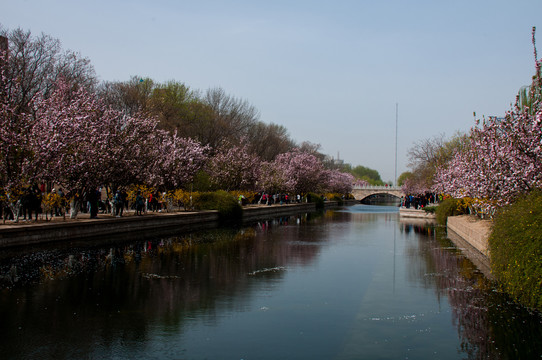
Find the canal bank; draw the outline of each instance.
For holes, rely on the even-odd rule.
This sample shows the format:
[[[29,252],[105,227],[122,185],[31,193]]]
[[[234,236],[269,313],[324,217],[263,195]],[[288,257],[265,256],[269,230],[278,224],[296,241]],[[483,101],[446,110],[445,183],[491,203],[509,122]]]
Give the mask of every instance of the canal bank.
[[[491,226],[492,222],[489,220],[483,220],[471,215],[461,215],[459,216],[450,216],[447,220],[447,236],[473,263],[488,279],[493,279],[491,271],[488,240],[491,232]],[[434,213],[429,213],[423,210],[400,208],[399,212],[401,218],[408,219],[434,220],[436,217]]]
[[[100,239],[109,241],[134,240],[151,236],[164,236],[170,234],[212,228],[219,226],[219,216],[217,211],[209,211],[187,212],[178,212],[164,213],[150,212],[142,216],[136,216],[132,214],[120,218],[116,218],[107,214],[99,214],[99,219],[90,219],[88,214],[80,214],[78,219],[55,219],[55,221],[25,222],[0,226],[0,248],[58,242],[74,242]],[[317,210],[315,203],[302,203],[267,206],[248,206],[243,208],[243,221],[252,221],[269,218],[293,215],[298,213],[313,212]],[[327,208],[334,208],[339,206],[338,201],[328,201],[323,205]]]
[[[422,209],[416,209],[400,207],[399,210],[400,217],[405,218],[425,219],[430,220],[435,219],[436,217],[434,213],[428,212]]]
[[[454,242],[488,279],[494,279],[491,272],[489,246],[488,241],[491,231],[492,222],[489,220],[482,220],[472,215],[448,216],[447,223],[447,234],[449,239]]]

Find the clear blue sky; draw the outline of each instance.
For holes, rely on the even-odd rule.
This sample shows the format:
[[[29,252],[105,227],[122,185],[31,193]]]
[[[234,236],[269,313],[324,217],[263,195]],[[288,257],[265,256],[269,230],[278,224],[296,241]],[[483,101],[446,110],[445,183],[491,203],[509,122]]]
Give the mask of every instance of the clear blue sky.
[[[37,35],[42,32],[59,39],[65,49],[75,50],[91,60],[100,79],[124,81],[135,75],[152,78],[157,81],[178,80],[195,90],[203,91],[210,87],[221,87],[229,94],[246,100],[260,111],[260,120],[284,125],[295,140],[321,144],[323,152],[355,165],[362,165],[378,170],[385,181],[394,179],[396,103],[399,109],[398,144],[398,175],[407,169],[407,151],[415,141],[443,133],[449,137],[457,131],[467,132],[474,124],[473,111],[479,116],[502,115],[509,109],[520,87],[529,84],[535,68],[530,28],[537,25],[539,44],[542,44],[542,0],[369,1],[332,1],[184,0],[152,1],[0,0],[0,24],[9,30],[20,27]]]

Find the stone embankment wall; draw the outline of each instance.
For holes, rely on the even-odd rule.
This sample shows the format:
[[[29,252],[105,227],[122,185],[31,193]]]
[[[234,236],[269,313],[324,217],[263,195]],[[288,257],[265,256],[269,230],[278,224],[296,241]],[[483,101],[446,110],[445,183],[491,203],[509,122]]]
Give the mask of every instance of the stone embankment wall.
[[[213,227],[218,225],[218,214],[215,210],[195,213],[163,213],[159,215],[151,214],[144,216],[127,216],[120,218],[80,219],[55,222],[24,225],[15,225],[4,227],[0,230],[0,248],[13,246],[30,245],[52,242],[73,242],[92,239],[103,239],[120,240],[137,239],[152,236],[159,236],[178,231],[187,231]]]
[[[120,218],[81,219],[43,223],[38,223],[2,226],[0,230],[0,248],[56,242],[73,242],[93,240],[111,241],[124,240],[133,240],[147,238],[151,236],[165,236],[190,231],[212,228],[218,226],[218,211],[201,211],[199,212],[151,213],[144,216],[127,216]],[[316,211],[315,203],[301,203],[284,205],[244,207],[243,212],[243,221],[252,221]],[[338,207],[338,202],[334,201],[325,202],[325,208]]]
[[[400,217],[405,218],[427,219],[435,219],[435,214],[433,213],[426,212],[425,210],[415,209],[409,209],[401,207],[402,208],[399,208]]]
[[[488,241],[491,230],[492,221],[486,220],[482,220],[470,215],[463,215],[459,216],[448,217],[447,224],[447,230],[448,238],[464,251],[465,255],[478,267],[487,278],[492,278],[490,263],[490,257]]]
[[[492,279],[488,241],[491,230],[491,226],[492,222],[488,220],[481,220],[475,216],[465,215],[448,217],[447,222],[447,236],[473,263],[487,278]],[[422,210],[400,208],[400,218],[425,219],[427,220],[436,218],[434,214],[429,214]]]

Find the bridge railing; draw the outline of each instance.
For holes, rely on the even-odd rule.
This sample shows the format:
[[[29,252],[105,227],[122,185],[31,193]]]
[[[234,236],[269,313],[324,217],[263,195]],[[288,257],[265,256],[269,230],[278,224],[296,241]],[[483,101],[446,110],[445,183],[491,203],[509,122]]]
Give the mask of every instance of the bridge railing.
[[[387,190],[402,191],[402,188],[397,186],[372,186],[374,185],[364,186],[354,185],[353,188],[355,190]]]

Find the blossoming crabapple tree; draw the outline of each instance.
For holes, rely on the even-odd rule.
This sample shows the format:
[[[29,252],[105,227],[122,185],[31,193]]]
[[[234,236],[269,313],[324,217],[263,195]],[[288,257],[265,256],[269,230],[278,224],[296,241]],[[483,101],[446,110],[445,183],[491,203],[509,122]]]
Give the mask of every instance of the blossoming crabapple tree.
[[[34,163],[38,165],[41,170],[40,177],[44,180],[56,183],[63,187],[67,196],[75,200],[85,192],[92,191],[108,177],[111,144],[110,137],[114,135],[108,125],[112,122],[118,120],[118,114],[107,107],[93,95],[88,93],[82,88],[74,89],[67,82],[59,81],[49,97],[39,99],[35,111],[36,122],[32,129],[32,146],[35,152]],[[78,204],[73,201],[71,208],[73,218],[77,215]]]
[[[416,178],[412,177],[413,178],[408,178],[406,179],[401,187],[402,191],[406,194],[423,194],[430,191],[427,186]]]
[[[202,169],[208,157],[208,147],[202,145],[198,142],[192,139],[178,137],[176,132],[172,134],[166,131],[158,130],[151,136],[153,147],[151,153],[153,161],[147,169],[146,174],[149,184],[161,190],[172,190],[183,187],[192,182],[197,172]]]
[[[29,140],[33,123],[31,117],[21,109],[15,101],[12,92],[17,92],[19,87],[18,81],[9,79],[5,74],[6,52],[0,52],[0,87],[0,191],[0,200],[6,203],[18,221],[20,201],[18,202],[23,186],[29,182],[30,178],[34,176],[36,168],[31,162],[32,152],[29,146]]]
[[[153,135],[156,130],[157,123],[154,118],[145,116],[140,113],[128,116],[121,112],[108,108],[107,116],[102,117],[100,125],[103,139],[105,145],[103,149],[104,153],[102,160],[100,177],[99,178],[100,184],[104,184],[111,193],[114,193],[119,187],[144,183],[147,179],[145,170],[155,161],[152,154],[155,144],[153,141]]]
[[[304,194],[313,191],[318,191],[325,186],[325,170],[321,161],[315,155],[295,149],[286,153],[280,154],[275,158],[274,165],[277,169],[276,172],[284,171],[286,180],[282,190],[298,194]]]
[[[144,183],[165,190],[170,190],[190,182],[197,171],[201,169],[206,158],[205,148],[193,140],[180,138],[175,135],[156,128],[158,122],[153,118],[138,114],[128,116],[107,106],[93,95],[88,93],[83,89],[73,89],[66,83],[60,82],[50,97],[41,100],[36,112],[37,122],[33,129],[33,147],[36,152],[35,161],[42,170],[40,175],[43,179],[56,182],[65,188],[68,195],[73,197],[76,193],[81,194],[103,184],[110,184],[111,188],[136,183]],[[76,209],[78,205],[74,203],[72,208]]]
[[[324,175],[326,185],[326,190],[333,193],[348,194],[352,191],[353,184],[355,180],[354,176],[351,174],[342,172],[336,169],[334,170],[325,170]]]
[[[452,159],[446,166],[439,169],[436,173],[434,190],[450,194],[455,197],[463,197],[468,196],[476,199],[478,207],[484,211],[492,213],[498,208],[514,201],[519,196],[542,186],[542,79],[541,72],[542,60],[538,60],[535,46],[535,68],[536,72],[530,88],[528,106],[516,99],[515,107],[507,113],[504,118],[491,117],[471,129],[468,146],[458,150]],[[533,45],[535,44],[533,27]]]
[[[287,190],[286,184],[288,180],[288,176],[283,168],[279,166],[273,161],[263,161],[260,166],[260,175],[257,184],[258,189],[265,192],[265,193],[272,194],[284,191],[288,191]]]
[[[242,141],[240,145],[233,145],[227,142],[222,143],[217,152],[214,156],[210,158],[207,168],[212,183],[222,189],[228,190],[254,190],[259,179],[261,162],[260,158],[257,155],[250,153],[248,144]]]

